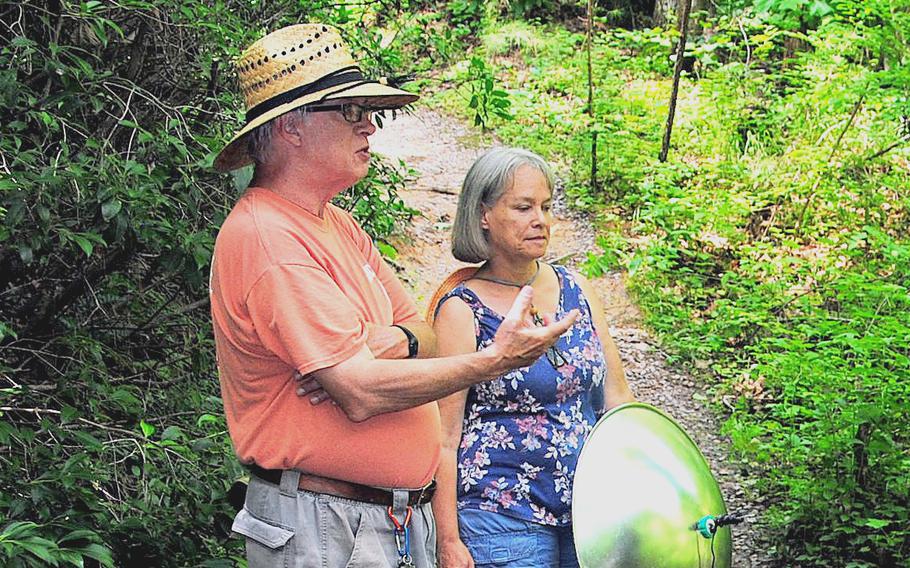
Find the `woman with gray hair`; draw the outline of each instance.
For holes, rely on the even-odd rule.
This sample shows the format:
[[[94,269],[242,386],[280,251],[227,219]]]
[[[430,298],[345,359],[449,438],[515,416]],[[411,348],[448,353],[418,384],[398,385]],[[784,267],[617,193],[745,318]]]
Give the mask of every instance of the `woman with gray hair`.
[[[443,446],[437,476],[438,489],[432,503],[437,521],[438,556],[440,568],[578,566],[572,538],[571,491],[574,472],[583,441],[605,409],[633,400],[597,294],[582,276],[561,266],[542,263],[550,239],[553,174],[543,158],[523,149],[497,148],[484,153],[469,170],[464,182],[453,227],[452,250],[457,259],[482,265],[458,271],[442,285],[430,305],[440,356],[470,353],[490,345],[506,311],[522,287],[533,288],[532,318],[539,326],[576,308],[582,313],[574,325],[536,363],[439,400],[443,429]]]

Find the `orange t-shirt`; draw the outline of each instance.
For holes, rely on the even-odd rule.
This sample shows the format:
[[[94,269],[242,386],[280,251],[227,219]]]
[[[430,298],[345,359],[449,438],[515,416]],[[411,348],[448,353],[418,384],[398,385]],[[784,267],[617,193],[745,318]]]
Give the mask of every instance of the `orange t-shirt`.
[[[212,314],[221,389],[230,434],[240,461],[271,469],[293,469],[337,479],[383,487],[420,488],[432,478],[437,465],[441,439],[438,409],[435,402],[403,411],[376,416],[359,424],[350,421],[338,406],[327,403],[315,406],[295,393],[294,368],[305,374],[343,362],[359,351],[366,342],[365,323],[387,325],[418,319],[416,307],[366,234],[345,211],[328,204],[322,219],[269,190],[253,187],[238,202],[224,222],[216,240],[210,284]]]

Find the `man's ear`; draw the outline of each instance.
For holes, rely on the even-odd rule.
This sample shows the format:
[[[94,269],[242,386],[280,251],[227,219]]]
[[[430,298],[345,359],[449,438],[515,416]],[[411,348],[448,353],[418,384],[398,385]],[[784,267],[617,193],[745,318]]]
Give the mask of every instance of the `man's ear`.
[[[300,125],[294,113],[288,113],[277,118],[274,128],[277,135],[295,146],[299,146],[302,140]]]

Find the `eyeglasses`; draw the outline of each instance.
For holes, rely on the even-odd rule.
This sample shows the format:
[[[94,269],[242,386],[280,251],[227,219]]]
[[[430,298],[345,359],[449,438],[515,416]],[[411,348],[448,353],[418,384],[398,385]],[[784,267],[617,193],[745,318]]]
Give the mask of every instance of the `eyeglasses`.
[[[306,107],[306,111],[313,112],[340,111],[345,121],[353,124],[361,121],[365,117],[368,121],[372,119],[372,115],[376,109],[366,107],[353,103],[348,103],[337,105],[313,106]]]
[[[556,370],[563,366],[568,364],[568,362],[563,354],[556,348],[554,344],[548,348],[545,354],[548,361]],[[537,309],[532,309],[532,319],[535,325],[542,327],[546,324],[545,323],[536,310]]]

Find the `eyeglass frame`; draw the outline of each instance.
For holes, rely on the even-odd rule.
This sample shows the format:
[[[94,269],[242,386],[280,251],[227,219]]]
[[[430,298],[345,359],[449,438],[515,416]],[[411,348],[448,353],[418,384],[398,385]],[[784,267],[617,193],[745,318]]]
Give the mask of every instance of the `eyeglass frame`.
[[[372,118],[374,113],[381,112],[383,109],[361,105],[356,103],[342,103],[344,104],[332,105],[308,106],[304,107],[307,112],[318,112],[339,111],[346,122],[352,124],[356,124],[364,120],[364,114],[369,122]],[[357,117],[356,120],[352,120],[352,116],[349,116],[352,109]]]

